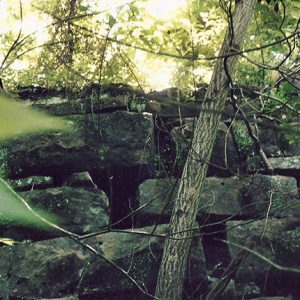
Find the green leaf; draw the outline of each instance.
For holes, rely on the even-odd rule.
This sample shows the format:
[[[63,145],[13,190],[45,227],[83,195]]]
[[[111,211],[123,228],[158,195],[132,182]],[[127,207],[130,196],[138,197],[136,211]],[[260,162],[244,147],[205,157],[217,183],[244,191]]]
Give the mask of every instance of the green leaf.
[[[0,178],[0,224],[11,225],[17,225],[27,227],[33,227],[43,229],[51,229],[49,222],[54,223],[54,224],[60,222],[59,218],[54,215],[44,211],[40,209],[35,209],[27,204],[25,200],[16,193],[4,180]]]
[[[67,127],[67,123],[61,119],[56,117],[53,117],[41,112],[39,112],[31,108],[6,97],[0,95],[0,140],[10,138],[18,135],[23,134],[42,131],[52,129],[52,130],[65,128]]]
[[[116,22],[116,19],[112,16],[110,14],[109,18],[109,22],[108,22],[111,29],[115,24]]]
[[[283,92],[287,93],[291,93],[295,91],[295,87],[292,85],[288,83],[284,83],[282,86],[282,88],[281,88]]]

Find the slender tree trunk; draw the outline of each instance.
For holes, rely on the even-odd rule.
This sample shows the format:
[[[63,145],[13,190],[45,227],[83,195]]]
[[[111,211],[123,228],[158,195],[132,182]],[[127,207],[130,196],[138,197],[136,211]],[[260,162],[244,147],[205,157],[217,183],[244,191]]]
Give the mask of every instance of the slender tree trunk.
[[[76,12],[76,1],[78,0],[70,0],[69,3],[69,16],[68,16],[70,20],[67,23],[67,33],[69,41],[68,40],[68,45],[67,54],[66,52],[67,57],[66,62],[70,64],[74,63],[73,62],[73,57],[74,53],[75,43],[74,38],[75,40],[75,35],[73,31],[72,25],[72,21],[71,19],[75,16]]]
[[[237,56],[233,56],[223,59],[219,59],[216,63],[208,91],[196,125],[192,145],[184,169],[178,192],[177,198],[173,209],[168,232],[176,234],[172,235],[180,240],[166,240],[156,288],[156,297],[163,300],[177,300],[181,299],[186,267],[190,249],[191,237],[192,233],[188,231],[192,227],[197,215],[202,187],[206,177],[208,165],[220,120],[221,116],[220,112],[224,110],[226,100],[229,87],[229,83],[228,74],[232,74],[237,60]],[[234,49],[239,49],[242,44],[244,36],[251,20],[256,2],[258,0],[241,0],[236,2],[235,12],[232,18],[228,29],[219,55],[225,55],[229,53]]]

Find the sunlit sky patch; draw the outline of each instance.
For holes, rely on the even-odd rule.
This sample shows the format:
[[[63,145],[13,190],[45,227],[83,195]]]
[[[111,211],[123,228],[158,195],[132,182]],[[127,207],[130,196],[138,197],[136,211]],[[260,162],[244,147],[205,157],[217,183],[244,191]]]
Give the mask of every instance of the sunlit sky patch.
[[[141,51],[137,51],[135,58],[137,63],[138,67],[142,73],[146,75],[150,90],[151,89],[161,90],[163,89],[172,86],[172,80],[174,71],[176,67],[176,63],[172,61],[167,62],[163,62],[159,57],[155,59],[152,57],[147,59],[147,55]],[[176,17],[179,11],[187,7],[188,0],[150,0],[144,2],[144,6],[148,13],[154,17],[161,20],[169,20]]]
[[[150,0],[146,1],[142,0],[140,2],[152,16],[161,19],[169,19],[173,17],[177,14],[180,9],[186,8],[188,0]],[[92,9],[100,11],[108,10],[113,13],[116,10],[123,5],[133,2],[132,0],[100,0],[102,1],[85,0],[84,3],[89,5]]]
[[[147,78],[147,82],[149,86],[145,88],[149,90],[153,89],[160,90],[172,86],[172,77],[173,72],[176,67],[176,63],[172,61],[166,62],[162,62],[162,60],[158,58],[151,57],[151,58],[147,57],[146,53],[142,51],[136,51],[135,59],[138,63],[138,67],[141,73],[145,74]]]
[[[187,1],[189,0],[151,0],[145,2],[145,7],[150,14],[160,19],[170,19],[174,17],[175,17],[179,10],[185,8],[187,5]]]
[[[50,24],[51,20],[44,15],[40,17],[34,10],[28,9],[33,0],[22,0],[22,6],[23,18],[21,23],[20,18],[13,20],[9,16],[13,13],[19,17],[19,1],[0,0],[0,34],[4,34],[12,30],[17,34],[21,27],[23,35],[27,35],[34,34],[36,38],[38,43],[42,43],[48,40],[48,34],[46,28],[46,26]]]

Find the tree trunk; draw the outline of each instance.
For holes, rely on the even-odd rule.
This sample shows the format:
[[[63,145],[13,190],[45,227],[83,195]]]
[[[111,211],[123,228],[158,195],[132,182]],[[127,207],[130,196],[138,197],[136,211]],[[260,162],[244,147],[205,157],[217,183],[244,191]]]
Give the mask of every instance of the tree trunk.
[[[169,233],[175,233],[171,236],[179,240],[167,239],[165,242],[164,251],[158,277],[156,289],[156,297],[163,300],[177,300],[181,299],[187,261],[189,255],[192,232],[188,231],[193,225],[195,221],[199,206],[199,202],[202,189],[206,176],[210,158],[221,116],[219,112],[223,112],[229,88],[229,81],[228,74],[232,74],[237,60],[237,56],[232,56],[224,59],[219,59],[216,63],[210,84],[196,125],[192,145],[184,169],[180,183],[177,198],[173,209],[169,227]],[[242,44],[243,39],[252,17],[255,5],[257,0],[241,0],[236,3],[235,12],[229,26],[219,55],[222,56],[230,53],[234,49],[239,49]]]
[[[69,3],[69,17],[68,15],[69,20],[67,22],[67,30],[68,42],[68,46],[66,56],[66,62],[70,64],[74,63],[73,62],[74,51],[75,45],[75,35],[73,31],[73,27],[72,22],[73,22],[72,18],[75,17],[76,13],[76,1],[78,0],[70,0]]]

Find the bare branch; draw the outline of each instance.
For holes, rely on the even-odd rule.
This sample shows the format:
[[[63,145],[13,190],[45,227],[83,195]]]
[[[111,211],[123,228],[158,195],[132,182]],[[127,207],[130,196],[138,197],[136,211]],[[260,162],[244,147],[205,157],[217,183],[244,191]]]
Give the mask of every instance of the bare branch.
[[[271,266],[281,271],[286,271],[300,274],[300,269],[296,268],[288,267],[280,265],[274,262],[265,256],[261,254],[256,251],[249,248],[250,247],[245,246],[232,242],[224,240],[219,240],[226,244],[232,245],[238,248],[246,251],[255,256],[259,258],[270,265]]]

